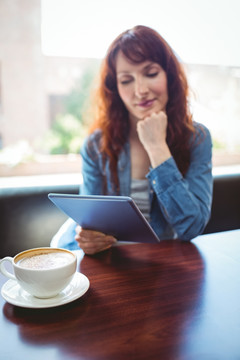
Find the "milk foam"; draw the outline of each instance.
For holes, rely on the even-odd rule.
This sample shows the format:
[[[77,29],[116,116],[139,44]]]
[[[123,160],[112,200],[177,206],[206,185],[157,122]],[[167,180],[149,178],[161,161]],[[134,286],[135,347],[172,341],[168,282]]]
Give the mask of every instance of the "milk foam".
[[[32,269],[48,269],[60,267],[65,265],[69,263],[73,260],[73,256],[71,254],[63,252],[50,252],[48,253],[42,253],[35,255],[34,255],[22,258],[24,259],[19,260],[17,264],[22,267]]]

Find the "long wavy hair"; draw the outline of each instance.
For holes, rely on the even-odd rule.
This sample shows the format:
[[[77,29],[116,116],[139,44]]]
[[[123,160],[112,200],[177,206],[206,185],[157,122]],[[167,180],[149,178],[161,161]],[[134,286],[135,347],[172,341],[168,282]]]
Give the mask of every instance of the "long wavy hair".
[[[167,136],[167,143],[181,173],[184,175],[189,167],[190,159],[190,148],[189,139],[194,130],[188,104],[188,85],[184,70],[170,46],[155,30],[145,26],[137,26],[124,32],[117,37],[110,46],[102,63],[100,74],[100,81],[95,100],[96,110],[93,124],[90,131],[91,132],[98,128],[102,131],[101,144],[101,150],[105,164],[108,158],[111,175],[111,184],[119,192],[119,185],[117,169],[117,163],[119,155],[129,137],[130,127],[128,112],[118,93],[116,73],[116,59],[120,50],[131,62],[138,64],[148,60],[159,64],[166,73],[168,89],[168,102],[166,106],[166,111],[168,119]]]

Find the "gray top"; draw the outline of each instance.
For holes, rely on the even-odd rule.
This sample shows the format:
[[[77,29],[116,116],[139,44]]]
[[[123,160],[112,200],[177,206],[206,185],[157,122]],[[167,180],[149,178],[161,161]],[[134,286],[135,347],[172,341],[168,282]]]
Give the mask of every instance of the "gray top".
[[[144,216],[149,222],[150,218],[150,206],[149,191],[148,189],[149,185],[149,181],[146,179],[140,179],[142,180],[136,179],[132,179],[131,184],[131,197],[134,201]]]

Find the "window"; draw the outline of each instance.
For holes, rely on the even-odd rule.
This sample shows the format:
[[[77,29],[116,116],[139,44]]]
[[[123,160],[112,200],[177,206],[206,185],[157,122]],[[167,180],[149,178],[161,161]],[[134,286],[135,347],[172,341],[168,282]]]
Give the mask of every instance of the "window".
[[[194,119],[207,125],[212,134],[214,142],[214,166],[240,164],[240,120],[240,54],[238,47],[239,22],[238,18],[240,4],[237,0],[213,1],[171,0],[167,1],[150,0],[146,9],[146,1],[138,0],[115,2],[108,0],[83,2],[78,0],[40,0],[29,3],[27,8],[21,5],[21,1],[15,0],[1,4],[4,21],[0,21],[0,33],[5,34],[0,41],[0,146],[4,148],[0,152],[0,175],[5,176],[59,172],[79,172],[79,149],[82,139],[76,137],[77,132],[84,138],[85,130],[81,122],[82,110],[88,95],[92,79],[98,69],[101,57],[105,54],[107,47],[118,33],[137,24],[149,25],[159,31],[170,44],[184,62],[193,94],[191,101]],[[69,166],[63,166],[66,162],[66,156]],[[65,143],[66,139],[68,135],[69,143]]]

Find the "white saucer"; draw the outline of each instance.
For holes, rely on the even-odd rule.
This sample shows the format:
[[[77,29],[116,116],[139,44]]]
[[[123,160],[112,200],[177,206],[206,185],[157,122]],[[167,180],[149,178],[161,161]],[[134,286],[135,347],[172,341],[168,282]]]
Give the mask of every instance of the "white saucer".
[[[2,286],[1,293],[2,297],[9,303],[17,306],[29,308],[47,308],[59,306],[73,301],[82,296],[88,290],[90,283],[86,276],[78,272],[76,272],[70,284],[56,296],[52,298],[44,299],[37,298],[31,295],[22,289],[15,280],[9,280]]]

